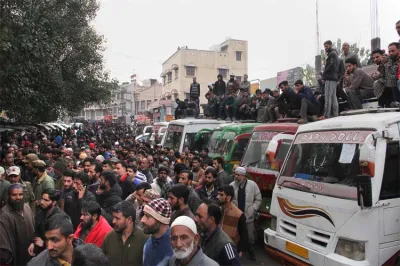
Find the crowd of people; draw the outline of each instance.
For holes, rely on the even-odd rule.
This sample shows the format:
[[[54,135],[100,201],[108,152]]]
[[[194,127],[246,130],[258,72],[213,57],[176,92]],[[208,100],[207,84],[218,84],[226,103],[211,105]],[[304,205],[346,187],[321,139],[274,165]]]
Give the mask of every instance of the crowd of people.
[[[378,101],[378,107],[387,108],[400,108],[400,45],[398,41],[390,43],[386,52],[382,49],[376,49],[371,52],[371,60],[376,64],[377,68],[372,74],[367,74],[363,69],[357,54],[351,51],[349,43],[343,43],[341,49],[342,53],[339,55],[332,42],[328,40],[324,44],[326,56],[323,72],[317,75],[318,87],[311,88],[301,80],[295,81],[293,89],[287,81],[280,82],[277,89],[256,90],[253,96],[250,92],[250,83],[248,79],[248,75],[244,75],[243,80],[238,83],[233,72],[226,83],[221,75],[217,75],[217,81],[209,85],[205,96],[208,102],[204,107],[204,116],[215,119],[224,119],[228,121],[245,120],[253,120],[263,123],[270,123],[282,118],[297,118],[299,124],[338,116],[340,111],[362,109],[364,102],[376,97]],[[183,101],[177,100],[176,118],[189,115],[195,116],[199,115],[199,106],[200,86],[195,77],[190,88],[190,99]],[[396,24],[396,29],[400,37],[400,20]]]
[[[186,148],[184,152],[164,149],[157,145],[153,147],[148,143],[136,141],[130,127],[122,123],[84,123],[81,128],[74,128],[61,132],[38,132],[32,134],[10,131],[1,135],[0,199],[0,265],[52,266],[57,265],[100,265],[240,265],[240,257],[245,255],[254,259],[256,213],[261,203],[261,194],[257,185],[246,177],[246,169],[236,165],[234,175],[229,175],[224,171],[222,158],[208,158],[208,149],[193,151]]]

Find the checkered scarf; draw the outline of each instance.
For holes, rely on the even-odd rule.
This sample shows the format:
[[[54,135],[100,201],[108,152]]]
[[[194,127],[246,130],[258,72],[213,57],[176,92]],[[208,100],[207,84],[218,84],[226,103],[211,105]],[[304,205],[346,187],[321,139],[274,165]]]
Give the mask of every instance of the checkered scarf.
[[[158,199],[154,199],[144,206],[144,207],[143,211],[151,216],[158,221],[164,224],[169,224],[171,216],[171,207],[169,203],[165,199],[161,198],[156,198]]]

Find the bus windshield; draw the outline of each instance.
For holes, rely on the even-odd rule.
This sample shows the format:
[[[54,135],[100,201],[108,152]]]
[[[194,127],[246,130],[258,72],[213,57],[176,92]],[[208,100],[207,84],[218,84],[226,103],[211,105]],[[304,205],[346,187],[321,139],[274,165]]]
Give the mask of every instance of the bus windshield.
[[[304,184],[310,192],[326,195],[342,197],[346,198],[345,194],[345,190],[336,189],[332,188],[332,184],[349,187],[355,187],[357,184],[355,178],[357,175],[362,174],[360,166],[360,151],[364,145],[364,141],[371,131],[323,131],[298,134],[292,145],[286,162],[282,169],[280,177],[277,184],[300,190]],[[354,190],[349,194],[353,195]],[[297,183],[299,186],[292,183]]]
[[[179,150],[182,139],[183,133],[183,126],[175,125],[170,125],[166,133],[167,134],[165,139],[164,146],[165,147],[172,149]]]
[[[220,138],[222,131],[220,130],[216,130],[212,132],[210,139],[208,143],[208,146],[209,152],[213,153]]]
[[[265,153],[267,149],[270,142],[274,136],[281,132],[273,132],[253,132],[247,148],[244,155],[242,160],[242,164],[250,167],[254,167],[262,169],[271,169],[271,164],[267,162],[266,154]]]
[[[221,132],[220,135],[221,137],[217,142],[213,150],[210,150],[210,154],[211,153],[215,155],[219,155],[221,156],[228,153],[232,147],[234,140],[234,139],[236,136],[235,132],[231,132],[227,131],[229,132]]]

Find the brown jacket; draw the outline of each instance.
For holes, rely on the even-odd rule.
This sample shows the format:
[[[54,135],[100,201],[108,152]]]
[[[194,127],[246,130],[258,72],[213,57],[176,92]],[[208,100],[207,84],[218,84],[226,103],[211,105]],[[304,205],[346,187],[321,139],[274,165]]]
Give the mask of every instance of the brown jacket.
[[[247,251],[248,240],[246,219],[244,213],[232,202],[229,207],[223,210],[223,215],[221,223],[221,228],[233,241],[237,247],[238,252]]]

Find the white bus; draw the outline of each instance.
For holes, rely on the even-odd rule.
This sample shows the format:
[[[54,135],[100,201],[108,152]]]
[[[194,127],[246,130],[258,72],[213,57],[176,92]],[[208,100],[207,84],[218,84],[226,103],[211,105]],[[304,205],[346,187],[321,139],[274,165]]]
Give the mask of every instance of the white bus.
[[[379,109],[351,112],[356,115],[342,116],[304,125],[299,128],[281,170],[274,189],[270,211],[272,217],[271,226],[264,231],[265,250],[271,256],[277,258],[280,262],[291,265],[395,265],[400,249],[400,150],[399,146],[400,113],[383,109]]]

